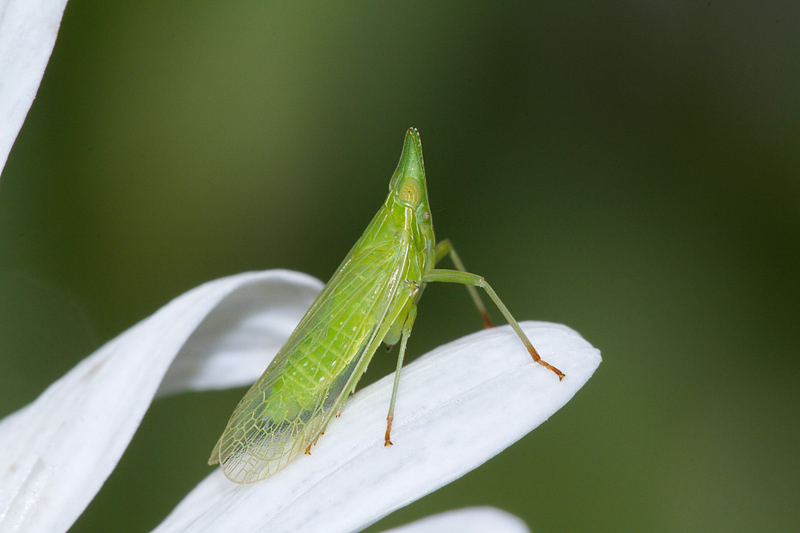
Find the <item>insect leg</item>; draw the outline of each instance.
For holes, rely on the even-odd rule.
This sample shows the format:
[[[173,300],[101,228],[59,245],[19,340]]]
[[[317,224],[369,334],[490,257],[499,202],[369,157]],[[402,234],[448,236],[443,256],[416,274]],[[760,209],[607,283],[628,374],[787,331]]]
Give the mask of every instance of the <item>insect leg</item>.
[[[438,263],[445,255],[449,255],[457,270],[466,273],[468,272],[460,258],[453,247],[450,239],[444,239],[435,245],[435,262]],[[466,284],[466,287],[483,321],[485,328],[489,328],[493,327],[485,306],[477,290],[472,285]]]
[[[402,330],[399,352],[389,410],[387,416],[387,426],[385,436],[385,446],[393,445],[390,439],[391,430],[394,414],[394,409],[398,388],[400,378],[400,374],[406,349],[407,342],[411,332],[416,316],[417,309],[416,305],[412,303],[409,310]]]
[[[543,360],[510,312],[484,278],[475,274],[458,270],[434,269],[423,276],[423,283],[434,282],[444,282],[464,284],[470,287],[478,287],[483,289],[498,308],[524,344],[535,362],[547,368],[556,374],[560,381],[565,376],[561,371]]]

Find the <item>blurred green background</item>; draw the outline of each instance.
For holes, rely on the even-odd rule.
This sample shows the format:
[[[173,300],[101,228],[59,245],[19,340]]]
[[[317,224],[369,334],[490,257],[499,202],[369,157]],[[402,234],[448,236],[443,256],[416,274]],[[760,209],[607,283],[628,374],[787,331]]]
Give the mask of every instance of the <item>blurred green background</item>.
[[[566,323],[603,351],[604,362],[585,388],[551,420],[486,465],[376,524],[373,532],[445,509],[492,504],[522,517],[534,531],[791,531],[800,523],[800,326],[800,4],[764,2],[492,2],[406,3],[140,2],[70,2],[43,83],[0,181],[0,417],[25,405],[93,349],[203,281],[239,272],[280,267],[306,271],[326,281],[382,202],[408,126],[421,131],[437,235],[451,238],[469,269],[486,276],[517,318]],[[121,463],[73,531],[149,531],[209,470],[204,461],[242,390],[172,397],[155,403]],[[412,357],[482,327],[462,288],[438,285],[426,291],[409,350]],[[366,378],[369,382],[392,371],[394,358],[377,356]]]

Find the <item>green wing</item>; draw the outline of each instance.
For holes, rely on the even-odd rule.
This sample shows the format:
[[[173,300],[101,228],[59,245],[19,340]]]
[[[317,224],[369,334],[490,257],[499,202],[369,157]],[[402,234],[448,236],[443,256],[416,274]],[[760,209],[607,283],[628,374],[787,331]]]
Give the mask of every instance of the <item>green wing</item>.
[[[318,297],[293,333],[263,374],[240,401],[212,454],[209,464],[220,463],[225,475],[234,482],[245,483],[258,481],[280,470],[317,439],[335,413],[339,412],[395,318],[401,311],[409,296],[401,285],[407,269],[409,246],[376,246],[366,249],[356,247]]]

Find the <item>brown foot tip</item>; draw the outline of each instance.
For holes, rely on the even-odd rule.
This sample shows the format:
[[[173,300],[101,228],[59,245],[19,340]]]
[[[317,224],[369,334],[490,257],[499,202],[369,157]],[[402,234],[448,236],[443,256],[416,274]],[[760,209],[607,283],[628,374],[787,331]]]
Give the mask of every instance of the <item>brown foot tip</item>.
[[[560,371],[560,370],[541,359],[540,358],[537,362],[557,375],[560,382],[565,376],[565,374]]]
[[[392,443],[390,439],[391,430],[392,428],[393,416],[389,415],[391,416],[387,416],[387,426],[385,434],[385,446],[390,446],[393,444]]]
[[[481,317],[483,321],[485,329],[489,329],[494,327],[488,315],[485,311],[481,311]]]
[[[530,354],[535,362],[548,369],[557,375],[560,382],[565,376],[565,374],[555,367],[548,363],[540,357],[538,353],[532,345],[527,345]]]

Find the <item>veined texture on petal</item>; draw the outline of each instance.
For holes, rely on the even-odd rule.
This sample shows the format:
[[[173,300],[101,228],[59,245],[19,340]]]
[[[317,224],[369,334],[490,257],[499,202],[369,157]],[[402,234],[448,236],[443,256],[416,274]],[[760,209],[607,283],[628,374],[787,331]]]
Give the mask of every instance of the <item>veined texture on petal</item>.
[[[154,314],[107,343],[47,389],[33,403],[0,421],[0,532],[65,532],[89,503],[118,462],[157,391],[168,392],[184,388],[236,386],[255,379],[291,332],[321,288],[321,282],[303,274],[286,271],[269,271],[241,274],[207,283],[180,296]],[[218,371],[231,357],[244,361],[238,372],[228,373]],[[261,361],[251,361],[257,351]]]
[[[339,418],[333,420],[311,454],[302,456],[271,478],[247,486],[229,482],[218,469],[197,486],[155,531],[159,533],[192,532],[320,531],[333,532],[356,531],[474,469],[534,429],[568,401],[595,371],[601,360],[599,352],[567,326],[525,321],[521,326],[544,358],[567,374],[561,383],[554,373],[535,363],[509,326],[478,332],[433,350],[404,368],[398,394],[392,438],[395,446],[385,447],[383,440],[393,375],[388,376],[356,393]]]

